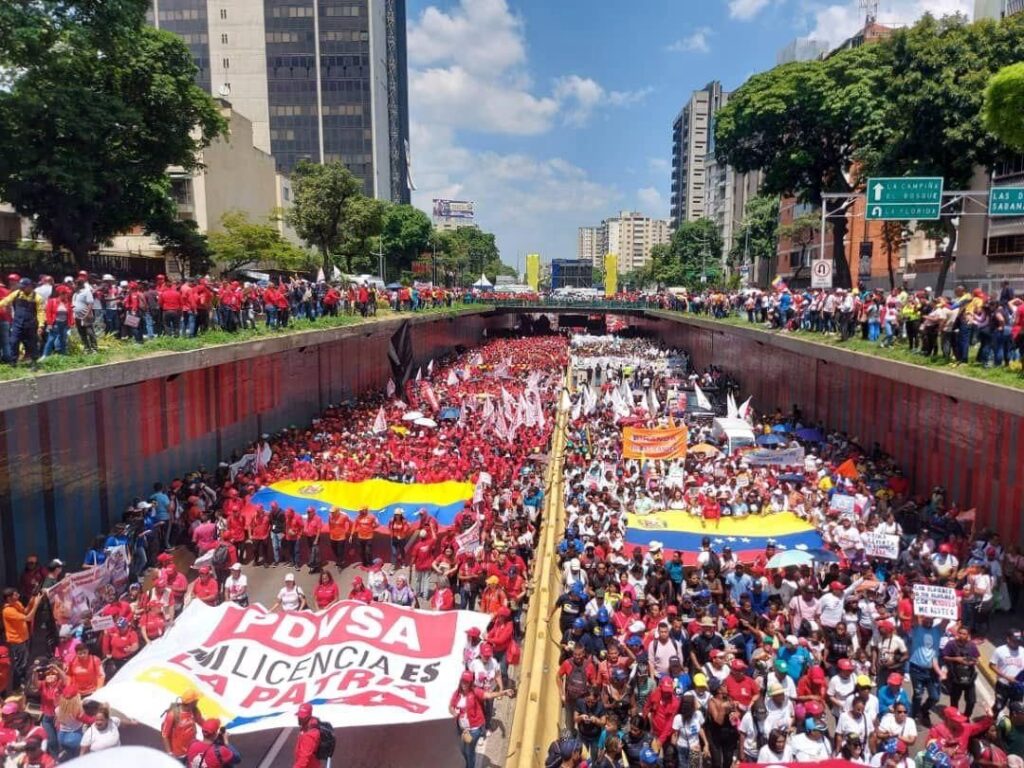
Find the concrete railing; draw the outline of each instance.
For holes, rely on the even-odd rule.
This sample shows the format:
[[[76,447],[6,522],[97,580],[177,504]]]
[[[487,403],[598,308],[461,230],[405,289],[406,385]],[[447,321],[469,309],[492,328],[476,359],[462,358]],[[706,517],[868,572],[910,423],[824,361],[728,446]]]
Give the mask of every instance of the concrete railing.
[[[506,768],[534,768],[543,764],[547,746],[558,737],[561,718],[561,705],[556,673],[559,665],[560,649],[547,621],[553,605],[560,593],[561,576],[556,559],[556,544],[564,527],[563,482],[563,469],[568,413],[559,411],[553,433],[548,470],[544,513],[537,551],[537,560],[525,630],[526,644],[523,651],[517,701],[509,736]]]

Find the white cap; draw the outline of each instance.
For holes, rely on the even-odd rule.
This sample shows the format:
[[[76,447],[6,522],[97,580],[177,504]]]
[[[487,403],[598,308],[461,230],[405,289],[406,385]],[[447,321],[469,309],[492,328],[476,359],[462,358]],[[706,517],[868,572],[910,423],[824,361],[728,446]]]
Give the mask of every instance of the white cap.
[[[240,571],[242,567],[240,562],[236,562],[231,566],[231,570],[236,570]]]
[[[121,280],[119,284],[121,288],[122,287],[128,287],[129,284],[127,280]]]
[[[569,561],[570,569],[574,571],[580,570],[581,565],[579,559],[574,558]]]
[[[652,540],[649,544],[649,550],[652,552],[656,552],[661,551],[663,546],[661,542],[656,540]]]
[[[102,278],[103,281],[111,281],[111,282],[115,281],[115,279],[112,275],[108,274],[104,274]]]
[[[295,580],[295,575],[292,573],[287,573],[283,579],[287,582],[294,582]]]
[[[646,624],[642,621],[635,621],[629,625],[628,629],[630,633],[637,634],[646,631]]]

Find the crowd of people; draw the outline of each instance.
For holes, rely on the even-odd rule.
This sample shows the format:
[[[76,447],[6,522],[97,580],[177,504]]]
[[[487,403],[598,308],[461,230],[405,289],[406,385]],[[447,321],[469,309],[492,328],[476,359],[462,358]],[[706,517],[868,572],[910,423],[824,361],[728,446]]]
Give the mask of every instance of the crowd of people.
[[[102,567],[113,548],[125,545],[132,554],[128,591],[85,615],[79,625],[58,624],[46,593],[66,576],[63,562],[55,560],[44,567],[34,555],[28,558],[18,587],[5,591],[3,613],[6,645],[0,647],[0,685],[5,698],[0,750],[29,757],[18,765],[45,765],[120,744],[119,729],[133,721],[89,699],[140,649],[164,636],[189,602],[249,604],[251,598],[243,565],[289,568],[270,610],[324,610],[341,599],[391,603],[431,610],[477,610],[492,617],[487,630],[470,632],[465,639],[462,677],[452,682],[451,711],[466,765],[474,765],[477,745],[494,724],[494,701],[515,694],[509,666],[516,663],[535,537],[544,497],[543,460],[554,423],[552,410],[562,390],[568,351],[564,336],[493,340],[483,347],[425,367],[426,374],[397,393],[391,388],[325,411],[306,429],[289,429],[256,442],[270,454],[259,466],[236,471],[224,461],[215,473],[195,472],[154,487],[131,505],[112,532],[98,537],[84,557],[84,567]],[[253,503],[255,493],[281,479],[363,481],[375,477],[406,484],[472,480],[478,491],[447,528],[425,509],[399,510],[385,527],[368,508],[352,516],[334,508],[325,521],[313,511]],[[241,759],[220,721],[202,716],[199,691],[189,689],[169,705],[161,731],[165,752],[193,768],[237,765]],[[299,710],[294,767],[317,768],[322,765],[324,732],[309,706]],[[430,401],[458,413],[419,424],[401,418],[412,408],[431,412]],[[320,575],[309,596],[296,584],[295,571],[306,567]],[[350,563],[361,566],[350,590],[342,594],[337,576]],[[477,546],[462,552],[455,539],[477,524]],[[96,617],[114,617],[110,629],[92,629]],[[390,428],[379,427],[381,412]]]
[[[979,706],[976,689],[981,663],[977,644],[994,611],[1019,608],[1022,556],[988,530],[973,531],[939,487],[926,498],[917,498],[894,460],[878,451],[803,422],[799,411],[749,416],[754,433],[780,435],[778,451],[798,447],[807,450],[797,467],[756,461],[750,455],[700,450],[670,460],[626,459],[622,457],[622,421],[659,428],[688,418],[666,382],[670,377],[647,341],[591,343],[585,357],[602,356],[603,367],[574,405],[565,470],[566,527],[558,551],[564,590],[552,614],[562,650],[558,677],[566,730],[548,753],[548,766],[729,768],[737,762],[813,762],[836,758],[863,765],[909,768],[916,758],[928,766],[1020,765],[1024,750],[1024,650],[1017,628],[994,640],[998,648],[987,663],[996,680],[993,705]],[[653,512],[707,521],[747,518],[769,526],[774,515],[792,514],[812,523],[822,538],[823,551],[787,567],[773,567],[779,551],[770,539],[762,552],[733,554],[731,541],[705,536],[698,552],[669,551],[653,536],[644,546],[627,544],[627,515]],[[914,584],[942,585],[956,591],[956,617],[943,620],[915,613]],[[865,540],[875,532],[898,537],[898,551],[885,558],[865,554]],[[690,420],[690,447],[714,441],[707,423]],[[623,381],[632,393],[627,414],[620,405]],[[681,356],[665,350],[663,360]]]
[[[110,274],[96,275],[83,271],[58,279],[46,274],[36,279],[11,272],[0,286],[0,362],[15,364],[22,359],[32,364],[53,354],[67,355],[74,345],[86,353],[98,352],[98,337],[133,341],[140,344],[158,337],[194,337],[214,328],[233,333],[245,329],[283,329],[296,319],[310,320],[341,315],[375,316],[378,306],[387,306],[397,313],[451,305],[461,292],[427,284],[376,286],[365,280],[344,281],[310,280],[298,277],[278,281],[199,278],[171,279],[159,274],[152,281],[119,279]]]

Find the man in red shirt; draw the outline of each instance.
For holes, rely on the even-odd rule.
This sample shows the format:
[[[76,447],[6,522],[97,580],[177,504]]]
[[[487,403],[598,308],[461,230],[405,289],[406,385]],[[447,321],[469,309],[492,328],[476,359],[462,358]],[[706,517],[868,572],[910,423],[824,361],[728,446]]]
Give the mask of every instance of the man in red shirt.
[[[648,698],[644,706],[644,714],[649,718],[651,726],[651,734],[665,745],[672,735],[672,722],[680,707],[681,699],[675,694],[675,681],[667,675],[661,679],[657,689]]]
[[[189,768],[228,768],[239,764],[241,760],[240,753],[230,744],[227,732],[223,730],[219,719],[210,719],[203,722],[201,726],[202,738],[194,741],[189,747],[186,754],[185,765]]]
[[[295,746],[293,768],[321,768],[321,761],[316,756],[320,741],[319,722],[313,715],[313,707],[309,704],[304,702],[299,708],[297,713],[299,732]]]
[[[359,513],[353,524],[353,530],[350,536],[350,543],[354,537],[359,540],[362,561],[363,567],[369,567],[372,563],[372,550],[373,538],[378,526],[378,522],[375,516],[370,513],[368,509],[364,507]]]
[[[220,594],[220,587],[217,580],[213,576],[213,570],[210,566],[204,565],[199,568],[199,577],[190,586],[189,590],[192,598],[198,599],[210,606],[217,606]]]
[[[583,644],[578,644],[573,647],[572,656],[560,665],[557,673],[560,696],[570,718],[575,714],[577,701],[585,695],[587,688],[598,684],[598,676],[597,669],[587,657]]]
[[[309,506],[306,511],[306,516],[303,522],[303,536],[305,540],[309,554],[309,567],[311,573],[315,573],[319,570],[321,558],[319,548],[319,543],[322,526],[322,522],[313,506]]]
[[[140,648],[139,637],[134,627],[125,618],[117,618],[114,627],[105,631],[101,642],[104,659],[112,660],[114,667],[119,670]]]
[[[181,316],[183,305],[182,296],[177,287],[172,285],[165,285],[159,293],[159,303],[164,332],[168,336],[177,336],[182,335]]]
[[[163,573],[167,586],[170,590],[173,596],[176,614],[180,612],[183,607],[186,593],[188,589],[188,581],[184,574],[180,573],[177,569],[173,559],[168,561]]]
[[[946,750],[955,748],[959,754],[966,755],[970,741],[980,734],[986,733],[993,723],[993,719],[987,716],[975,721],[970,721],[957,707],[947,706],[942,711],[942,721],[931,728],[928,733],[928,741],[936,741]]]
[[[730,665],[730,674],[724,679],[724,684],[732,700],[736,702],[743,712],[747,711],[759,692],[759,685],[754,679],[746,674],[747,664],[741,659],[734,659]]]

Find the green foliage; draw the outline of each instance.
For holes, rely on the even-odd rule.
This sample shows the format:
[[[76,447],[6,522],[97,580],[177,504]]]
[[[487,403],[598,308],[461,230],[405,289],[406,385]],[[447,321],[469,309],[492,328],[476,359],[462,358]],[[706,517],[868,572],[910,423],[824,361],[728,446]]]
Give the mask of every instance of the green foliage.
[[[194,275],[206,272],[212,264],[212,257],[208,237],[200,232],[197,223],[191,219],[179,220],[175,218],[169,219],[161,218],[150,223],[147,228],[164,251],[177,260],[180,273]]]
[[[986,129],[1006,145],[1020,151],[1024,151],[1024,62],[1005,67],[992,76],[985,91],[983,117]]]
[[[432,224],[430,218],[420,210],[410,205],[389,205],[383,212],[383,225],[382,229],[384,249],[388,262],[389,275],[393,270],[398,272],[407,271],[422,252],[429,248],[432,231]]]
[[[314,267],[315,260],[312,254],[294,245],[283,238],[275,224],[270,221],[252,223],[244,212],[233,211],[224,214],[221,221],[222,230],[209,234],[209,244],[213,259],[222,271],[231,272],[247,267],[273,267],[285,271],[309,271]]]
[[[806,252],[806,248],[818,239],[820,231],[820,216],[812,211],[796,217],[791,221],[778,227],[778,238],[789,240],[792,246],[799,248],[802,256]]]
[[[333,257],[339,254],[345,242],[345,216],[349,199],[362,195],[362,182],[343,164],[335,162],[322,165],[303,160],[296,165],[292,172],[293,204],[286,215],[287,221],[307,244],[318,249],[322,255],[325,271],[329,271]],[[351,251],[345,254],[347,270],[352,256]]]
[[[343,258],[344,270],[349,273],[377,273],[377,250],[379,246],[379,237],[382,233],[385,210],[390,204],[358,194],[348,198],[344,207],[342,238],[340,251]]]
[[[195,67],[188,49],[180,37],[145,26],[136,3],[112,2],[111,8],[122,8],[125,16],[110,20],[110,12],[98,3],[80,4],[95,15],[61,17],[55,28],[20,35],[7,60],[20,62],[8,89],[0,90],[0,194],[22,215],[33,218],[36,232],[80,259],[95,246],[141,222],[172,214],[166,167],[175,164],[189,170],[196,166],[196,153],[227,128],[213,100],[194,83]],[[32,14],[32,8],[73,4],[17,3],[14,10]],[[33,56],[34,47],[44,39],[53,43],[44,55]],[[107,19],[109,26],[101,29],[87,26],[98,18]]]
[[[717,225],[707,218],[682,223],[675,231],[669,244],[660,244],[652,247],[649,262],[646,268],[629,273],[624,279],[637,287],[653,283],[666,287],[682,286],[695,288],[720,282],[722,274],[722,256],[723,244]]]
[[[433,236],[437,255],[438,269],[442,270],[450,284],[469,285],[478,280],[482,271],[492,281],[499,275],[516,276],[516,270],[502,263],[494,234],[483,231],[476,227],[460,227],[454,230],[435,232]]]
[[[779,198],[775,195],[758,195],[747,202],[742,221],[734,237],[733,247],[729,257],[729,264],[734,265],[741,264],[746,257],[752,263],[759,259],[767,260],[776,255],[778,235]]]

